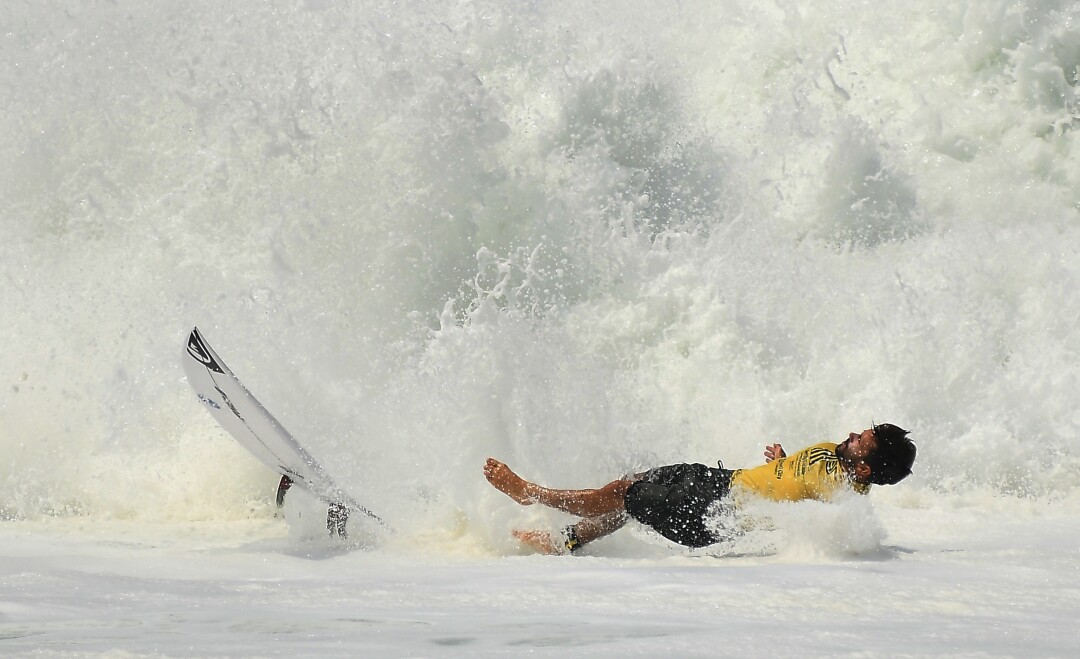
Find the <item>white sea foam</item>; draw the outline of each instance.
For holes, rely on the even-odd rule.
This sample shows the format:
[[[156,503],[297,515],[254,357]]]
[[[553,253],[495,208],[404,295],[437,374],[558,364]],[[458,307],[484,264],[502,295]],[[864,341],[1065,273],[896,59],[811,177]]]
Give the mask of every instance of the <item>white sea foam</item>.
[[[481,459],[497,455],[532,478],[560,487],[594,486],[625,473],[671,461],[757,465],[763,443],[781,441],[791,450],[885,421],[911,428],[920,451],[914,477],[859,504],[773,510],[773,531],[721,556],[805,562],[894,557],[965,528],[974,511],[1036,525],[1049,506],[1070,515],[1080,509],[1080,413],[1076,412],[1080,302],[1080,165],[1076,149],[1080,32],[1075,2],[986,0],[948,8],[939,3],[637,2],[250,2],[9,4],[0,9],[0,305],[5,310],[0,329],[0,517],[25,523],[273,524],[273,475],[242,452],[197,405],[178,366],[182,339],[196,323],[246,384],[346,487],[399,528],[394,551],[492,557],[518,553],[506,532],[525,523],[560,525],[558,515],[516,509],[482,481]],[[675,561],[680,554],[646,534],[631,531],[592,548],[592,555]]]

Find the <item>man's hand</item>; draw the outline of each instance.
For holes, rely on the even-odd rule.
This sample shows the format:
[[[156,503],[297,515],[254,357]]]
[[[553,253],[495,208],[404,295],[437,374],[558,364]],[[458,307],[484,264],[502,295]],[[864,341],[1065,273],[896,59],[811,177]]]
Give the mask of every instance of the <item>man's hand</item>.
[[[767,463],[774,461],[774,460],[786,457],[786,454],[781,445],[779,443],[766,446],[764,454]]]

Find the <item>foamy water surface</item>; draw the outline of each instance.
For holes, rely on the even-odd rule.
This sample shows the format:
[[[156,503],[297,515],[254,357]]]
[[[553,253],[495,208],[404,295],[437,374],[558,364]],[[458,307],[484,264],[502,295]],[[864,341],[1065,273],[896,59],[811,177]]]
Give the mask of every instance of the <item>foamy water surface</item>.
[[[121,2],[9,4],[0,9],[0,338],[0,650],[6,654],[271,655],[609,654],[1070,654],[1069,622],[1080,612],[1080,573],[1073,563],[1080,534],[1080,358],[1080,164],[1074,143],[1080,108],[1080,6],[1070,2],[982,0],[954,8],[931,2],[342,2]],[[518,507],[483,482],[481,460],[492,454],[546,485],[589,488],[631,471],[674,461],[758,465],[763,444],[838,441],[876,421],[910,427],[920,452],[912,478],[853,502],[761,507],[752,533],[694,554],[630,528],[571,559],[526,556],[508,534],[513,527],[564,525],[559,514]],[[387,519],[397,531],[373,549],[321,538],[316,503],[295,500],[283,520],[271,505],[276,476],[247,455],[199,406],[179,369],[182,341],[195,323],[253,392],[355,496]]]

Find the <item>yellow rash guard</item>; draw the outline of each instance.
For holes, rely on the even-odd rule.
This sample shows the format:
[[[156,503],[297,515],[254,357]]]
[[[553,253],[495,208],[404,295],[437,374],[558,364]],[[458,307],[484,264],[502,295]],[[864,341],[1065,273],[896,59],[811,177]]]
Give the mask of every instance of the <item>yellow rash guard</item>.
[[[732,489],[753,494],[776,501],[795,501],[807,499],[828,500],[839,490],[852,489],[861,494],[868,493],[870,485],[853,483],[842,467],[835,453],[837,444],[824,442],[809,447],[791,455],[751,469],[736,470],[732,477]]]

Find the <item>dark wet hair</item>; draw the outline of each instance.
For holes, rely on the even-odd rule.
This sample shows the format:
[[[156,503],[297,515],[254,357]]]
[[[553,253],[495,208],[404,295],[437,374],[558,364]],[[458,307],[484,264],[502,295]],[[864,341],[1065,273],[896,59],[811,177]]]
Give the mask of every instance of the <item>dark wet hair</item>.
[[[895,484],[909,475],[916,456],[916,447],[908,436],[910,432],[892,424],[873,425],[877,449],[864,460],[871,470],[868,482],[876,484]]]

